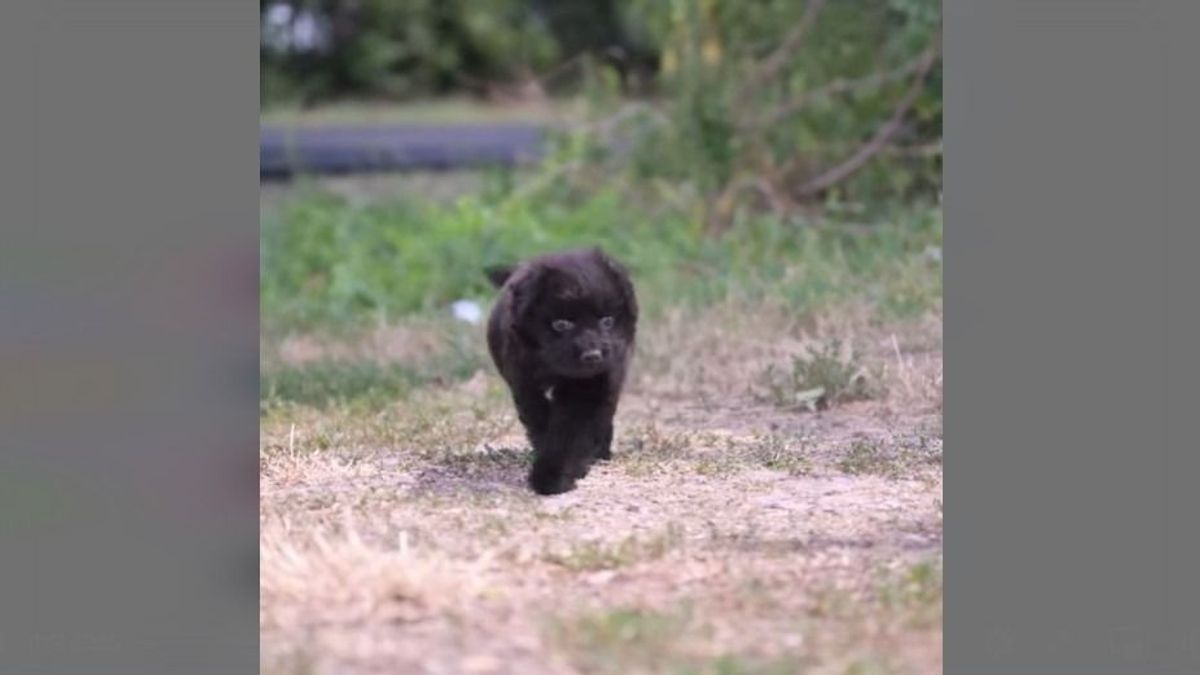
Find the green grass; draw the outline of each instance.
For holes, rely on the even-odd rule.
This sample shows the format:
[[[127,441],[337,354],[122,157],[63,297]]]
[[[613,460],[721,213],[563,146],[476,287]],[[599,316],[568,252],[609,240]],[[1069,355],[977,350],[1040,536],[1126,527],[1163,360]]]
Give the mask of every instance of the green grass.
[[[291,403],[321,407],[357,401],[374,404],[388,401],[406,394],[429,379],[411,367],[403,364],[379,365],[367,362],[351,361],[323,361],[301,366],[283,366],[265,370],[261,379],[260,400],[263,405],[269,407]]]
[[[264,366],[260,380],[260,407],[264,410],[291,405],[322,407],[351,404],[379,407],[403,398],[417,389],[432,385],[445,385],[465,380],[486,365],[482,349],[474,350],[451,350],[430,354],[420,360],[381,363],[370,360],[328,358],[298,365],[280,363]]]
[[[357,340],[374,327],[404,325],[434,326],[433,339],[383,358],[331,356],[296,364],[264,352],[261,395],[262,408],[361,404],[378,409],[429,385],[454,384],[488,365],[480,328],[450,320],[449,305],[459,299],[475,299],[487,309],[495,295],[481,270],[490,265],[514,262],[545,251],[599,244],[630,266],[638,289],[643,324],[648,326],[667,309],[738,303],[751,315],[761,305],[804,318],[850,303],[870,309],[880,321],[915,316],[938,306],[941,299],[941,262],[927,252],[942,245],[941,209],[932,205],[881,207],[855,215],[873,224],[839,222],[836,215],[788,220],[769,215],[747,216],[722,237],[706,235],[692,199],[651,198],[655,186],[632,187],[615,176],[583,190],[557,182],[553,158],[532,177],[490,174],[481,189],[447,202],[407,194],[372,200],[345,199],[308,183],[261,210],[260,306],[267,352],[289,334]],[[822,386],[826,400],[844,400],[867,395],[857,363],[818,356],[795,362],[775,391],[779,400]],[[799,473],[803,466],[779,467]],[[648,438],[651,445],[667,440]]]
[[[698,219],[676,208],[637,206],[618,189],[600,189],[587,196],[549,198],[524,196],[497,179],[489,189],[447,205],[396,200],[360,205],[310,189],[262,215],[261,308],[266,327],[311,330],[336,326],[341,328],[391,321],[414,312],[444,312],[449,303],[464,297],[488,301],[493,295],[481,271],[487,265],[515,261],[537,253],[569,247],[601,245],[628,264],[634,274],[647,317],[671,303],[702,304],[731,299],[751,303],[765,301],[781,303],[801,314],[817,311],[839,301],[856,300],[877,308],[881,316],[910,316],[937,305],[941,296],[941,264],[924,253],[929,246],[941,246],[941,213],[936,207],[907,207],[879,213],[874,226],[850,229],[831,222],[785,221],[767,216],[748,219],[724,237],[705,237]]]

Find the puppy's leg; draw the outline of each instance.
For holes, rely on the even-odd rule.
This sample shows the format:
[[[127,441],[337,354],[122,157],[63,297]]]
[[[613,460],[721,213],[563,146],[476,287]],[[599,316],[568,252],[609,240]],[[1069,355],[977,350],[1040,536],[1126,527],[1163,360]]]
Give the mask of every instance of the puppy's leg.
[[[534,437],[543,433],[546,429],[550,415],[550,404],[541,385],[532,380],[514,382],[512,389],[512,395],[519,419],[526,430],[531,442],[535,441]]]
[[[546,495],[558,494],[572,490],[577,479],[585,473],[582,467],[583,459],[588,447],[580,433],[577,425],[578,411],[572,407],[555,401],[551,408],[547,427],[544,431],[531,437],[534,446],[535,458],[529,477],[530,487],[539,494]]]
[[[594,454],[595,459],[599,461],[609,461],[612,457],[611,446],[613,438],[613,425],[611,417],[601,426],[601,435]]]
[[[610,461],[612,457],[611,447],[613,439],[613,421],[623,385],[626,371],[622,368],[614,372],[610,377],[607,386],[604,415],[600,422],[599,435],[594,453],[594,459],[598,461]]]
[[[604,434],[605,424],[612,419],[602,383],[584,382],[557,386],[546,430],[535,439],[535,462],[529,477],[531,488],[540,494],[547,495],[567,492],[574,488],[576,480],[587,475],[598,444]]]

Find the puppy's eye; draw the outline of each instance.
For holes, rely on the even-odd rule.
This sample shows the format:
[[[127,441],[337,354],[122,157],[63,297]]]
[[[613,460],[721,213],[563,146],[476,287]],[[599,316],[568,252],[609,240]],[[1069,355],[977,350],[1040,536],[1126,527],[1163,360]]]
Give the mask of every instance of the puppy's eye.
[[[604,316],[606,317],[601,318],[599,324],[603,329],[609,329],[613,327],[615,321],[613,317],[609,316]]]
[[[566,320],[560,319],[552,322],[551,327],[557,332],[565,332],[571,330],[574,326],[573,322]]]

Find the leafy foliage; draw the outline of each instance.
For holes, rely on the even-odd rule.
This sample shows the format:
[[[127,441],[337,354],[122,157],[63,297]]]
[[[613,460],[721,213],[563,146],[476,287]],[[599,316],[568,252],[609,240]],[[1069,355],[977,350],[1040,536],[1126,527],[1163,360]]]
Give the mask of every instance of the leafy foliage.
[[[703,199],[710,229],[723,230],[748,211],[767,209],[786,214],[817,196],[837,206],[846,202],[874,201],[936,194],[940,187],[941,86],[937,55],[940,29],[939,7],[935,0],[861,0],[853,2],[766,0],[749,4],[712,0],[634,0],[635,13],[646,21],[662,51],[660,83],[664,96],[654,105],[655,115],[632,116],[627,128],[638,176],[645,181],[659,179],[686,186]],[[864,158],[855,159],[894,117],[894,126]]]
[[[338,96],[411,97],[461,89],[476,79],[509,79],[522,70],[546,68],[556,57],[559,50],[526,1],[514,0],[291,0],[287,2],[259,0],[264,17],[274,5],[291,7],[283,16],[296,17],[307,11],[328,38],[322,47],[311,49],[275,49],[265,40],[260,55],[263,101],[296,100],[309,102]]]

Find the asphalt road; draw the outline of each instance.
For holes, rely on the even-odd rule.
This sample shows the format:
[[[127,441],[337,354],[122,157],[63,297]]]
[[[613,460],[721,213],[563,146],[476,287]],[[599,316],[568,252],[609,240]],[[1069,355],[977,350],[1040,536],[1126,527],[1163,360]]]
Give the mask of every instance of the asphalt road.
[[[364,172],[455,169],[482,166],[510,166],[538,158],[545,135],[544,127],[526,124],[491,124],[487,125],[402,125],[359,127],[263,127],[260,132],[260,177],[267,180],[287,178],[297,173],[343,174]]]

